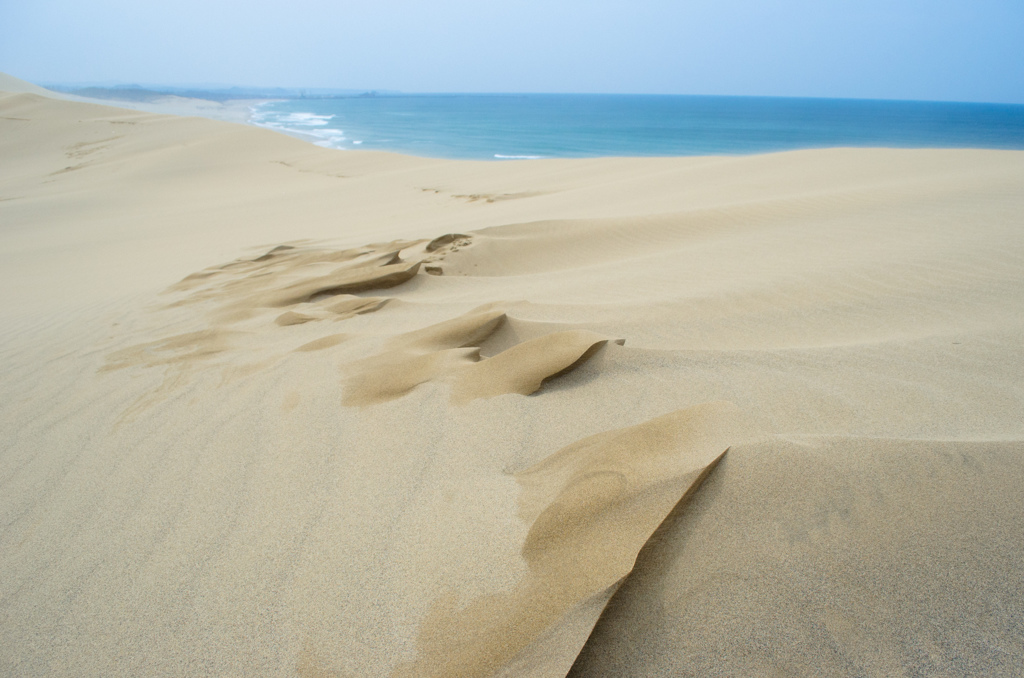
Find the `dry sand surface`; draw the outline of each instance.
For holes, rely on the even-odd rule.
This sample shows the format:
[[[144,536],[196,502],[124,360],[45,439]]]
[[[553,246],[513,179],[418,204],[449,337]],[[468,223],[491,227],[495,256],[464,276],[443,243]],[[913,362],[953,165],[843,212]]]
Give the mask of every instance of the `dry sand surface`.
[[[1024,153],[968,150],[831,149],[740,157],[462,162],[326,150],[263,129],[72,102],[3,76],[0,108],[0,674],[15,676],[540,676],[1024,675]]]

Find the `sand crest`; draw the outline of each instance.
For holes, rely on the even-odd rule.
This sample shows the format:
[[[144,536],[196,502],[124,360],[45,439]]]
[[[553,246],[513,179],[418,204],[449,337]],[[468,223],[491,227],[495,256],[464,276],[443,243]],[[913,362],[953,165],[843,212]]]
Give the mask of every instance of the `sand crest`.
[[[1024,659],[1024,642],[1019,634],[1024,599],[1019,595],[1024,567],[1019,557],[1024,536],[1006,526],[1017,521],[1024,496],[1024,475],[1020,460],[1024,446],[1019,442],[896,440],[837,437],[811,438],[735,447],[710,480],[664,525],[660,540],[639,558],[637,570],[612,603],[571,676],[752,675],[772,666],[799,674],[810,673],[808,666],[829,675],[1017,675]],[[622,643],[626,635],[642,636],[644,642]],[[745,535],[760,535],[754,543]]]
[[[681,410],[632,427],[593,435],[558,451],[514,476],[521,487],[520,516],[530,526],[520,549],[530,572],[512,591],[467,602],[450,595],[436,601],[419,635],[418,660],[399,667],[398,676],[565,675],[586,637],[573,629],[592,627],[607,600],[631,570],[637,553],[676,503],[695,485],[726,452],[729,441],[750,438],[735,407],[720,403]],[[570,632],[557,633],[560,626],[569,626]],[[549,639],[556,634],[562,642],[555,644]]]

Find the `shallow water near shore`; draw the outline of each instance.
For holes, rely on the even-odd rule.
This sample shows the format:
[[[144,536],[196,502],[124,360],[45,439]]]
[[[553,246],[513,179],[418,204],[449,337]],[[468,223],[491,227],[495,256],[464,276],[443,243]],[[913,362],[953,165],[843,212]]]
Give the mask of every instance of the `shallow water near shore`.
[[[459,159],[514,159],[622,156],[670,156],[740,154],[842,146],[926,147],[1024,149],[1024,105],[899,101],[700,96],[608,95],[508,95],[392,95],[274,101],[254,106],[251,123],[305,137],[324,147],[343,149],[385,150],[420,156]]]

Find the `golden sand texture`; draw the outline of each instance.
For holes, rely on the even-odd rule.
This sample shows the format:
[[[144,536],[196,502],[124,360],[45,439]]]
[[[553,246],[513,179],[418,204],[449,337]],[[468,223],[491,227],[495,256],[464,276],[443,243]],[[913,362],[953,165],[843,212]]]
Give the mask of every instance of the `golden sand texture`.
[[[1019,675],[1024,657],[1024,638],[1020,634],[1024,533],[1010,527],[1018,522],[1024,497],[1023,445],[1018,442],[899,440],[835,436],[782,440],[734,448],[706,484],[664,525],[660,540],[644,552],[636,571],[611,604],[571,676],[756,675],[771,667],[782,673],[838,675]]]
[[[417,659],[400,667],[396,676],[487,676],[499,674],[564,675],[583,643],[553,647],[547,638],[565,624],[592,626],[604,603],[632,568],[637,553],[674,506],[726,452],[728,441],[749,438],[734,407],[722,402],[674,412],[635,426],[591,436],[572,444],[515,475],[521,489],[519,515],[529,527],[520,550],[529,572],[510,592],[489,595],[467,603],[450,594],[435,602],[420,631]]]
[[[326,150],[261,129],[69,101],[3,75],[0,106],[0,675],[226,675],[297,676],[1020,675],[1024,660],[1024,488],[1024,153],[974,150],[829,149],[744,157],[463,162]]]

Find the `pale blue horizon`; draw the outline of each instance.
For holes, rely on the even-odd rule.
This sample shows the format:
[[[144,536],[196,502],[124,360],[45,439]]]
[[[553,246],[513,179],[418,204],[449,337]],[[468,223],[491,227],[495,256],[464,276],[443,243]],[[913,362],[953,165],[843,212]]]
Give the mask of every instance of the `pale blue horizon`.
[[[510,5],[450,0],[429,5],[405,0],[383,0],[371,6],[315,0],[299,0],[290,4],[181,1],[157,4],[107,0],[86,4],[63,0],[22,3],[1,0],[0,11],[0,71],[37,83],[119,82],[176,85],[207,83],[256,87],[309,87],[460,93],[521,92],[740,95],[1024,103],[1024,4],[1016,0],[912,0],[841,2],[782,0],[770,4],[749,0],[626,3],[620,0],[546,2],[527,0]]]

